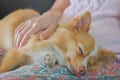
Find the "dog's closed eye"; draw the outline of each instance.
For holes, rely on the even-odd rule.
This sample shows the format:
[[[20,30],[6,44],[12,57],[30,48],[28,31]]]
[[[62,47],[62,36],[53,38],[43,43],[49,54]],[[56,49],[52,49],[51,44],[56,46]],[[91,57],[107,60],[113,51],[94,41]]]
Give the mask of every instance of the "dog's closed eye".
[[[82,48],[78,46],[78,55],[82,56],[83,54]]]

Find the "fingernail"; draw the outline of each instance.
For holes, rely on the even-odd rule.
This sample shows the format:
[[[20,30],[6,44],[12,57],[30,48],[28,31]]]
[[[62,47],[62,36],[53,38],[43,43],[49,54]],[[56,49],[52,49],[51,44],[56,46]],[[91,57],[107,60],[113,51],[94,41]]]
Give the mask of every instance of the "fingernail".
[[[40,40],[44,40],[45,39],[45,35],[41,34],[43,35],[40,35]]]
[[[44,40],[44,37],[42,36],[40,36],[40,40]]]

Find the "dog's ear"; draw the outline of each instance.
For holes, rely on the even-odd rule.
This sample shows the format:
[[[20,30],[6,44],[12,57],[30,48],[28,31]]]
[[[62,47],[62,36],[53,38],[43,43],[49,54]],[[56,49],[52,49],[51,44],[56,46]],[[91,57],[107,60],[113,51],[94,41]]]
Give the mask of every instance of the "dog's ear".
[[[83,15],[78,17],[74,19],[73,20],[71,24],[73,29],[77,30],[78,31],[87,31],[88,33],[90,26],[91,20],[91,16],[89,12],[85,12]]]

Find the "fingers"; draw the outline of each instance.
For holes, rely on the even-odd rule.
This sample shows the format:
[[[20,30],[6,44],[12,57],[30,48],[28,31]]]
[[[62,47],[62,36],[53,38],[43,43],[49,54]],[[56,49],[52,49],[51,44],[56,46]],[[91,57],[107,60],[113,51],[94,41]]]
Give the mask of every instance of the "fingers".
[[[27,33],[30,31],[27,32],[26,30],[26,33],[22,32],[24,33],[21,33],[17,39],[17,42],[16,47],[19,48],[23,46],[27,41],[29,39],[30,33]],[[25,31],[25,30],[24,29],[24,31]]]
[[[28,30],[31,23],[29,22],[28,22],[24,23],[25,24],[18,26],[22,28],[19,28],[20,30],[19,29],[15,37],[15,46],[17,49],[22,39]]]
[[[39,31],[44,29],[44,26],[48,26],[46,25],[42,25],[40,22],[38,25],[36,21],[31,21],[33,22],[30,21],[25,23],[23,24],[25,25],[20,25],[19,27],[20,31],[19,29],[17,33],[16,31],[17,34],[15,36],[15,40],[14,45],[15,43],[15,48],[21,48],[24,44],[25,46],[26,41],[27,42],[30,37],[30,35],[34,34],[38,32],[39,32]],[[40,27],[41,26],[43,27]]]
[[[23,23],[19,25],[16,29],[14,35],[15,35],[14,38],[14,46],[16,49],[18,44],[17,41],[18,43],[18,39],[20,36],[19,35],[24,28],[25,28],[26,24]]]
[[[14,47],[16,45],[16,41],[19,34],[24,28],[25,24],[23,24],[23,23],[19,25],[16,29],[14,35],[15,35],[14,38]]]
[[[42,40],[47,39],[55,30],[56,28],[57,27],[52,25],[48,27],[48,25],[44,24],[45,25],[41,24],[37,24],[36,22],[30,22],[28,23],[22,24],[16,29],[19,30],[14,33],[16,33],[14,43],[15,44],[15,48],[20,48],[24,45],[25,45],[28,40],[30,37],[30,35],[35,34],[35,33],[43,31],[40,35],[40,39]]]
[[[47,39],[55,30],[56,28],[57,27],[52,25],[50,26],[44,31],[40,34],[39,38],[42,40]]]
[[[26,33],[28,34],[24,34],[26,35],[22,37],[24,38],[20,38],[22,39],[18,42],[17,48],[20,48],[25,45],[25,42],[26,44],[29,38],[30,34]]]
[[[27,27],[26,30],[23,31],[26,31],[26,33],[25,32],[22,32],[26,34],[22,37],[22,39],[18,42],[18,45],[17,48],[21,48],[23,45],[25,45],[26,42],[28,41],[29,38],[30,38],[30,35],[37,33],[40,30],[36,28],[36,23],[33,23],[27,26],[30,26],[31,28],[28,29]],[[26,30],[27,30],[27,31]]]
[[[21,32],[17,38],[16,43],[17,43],[16,46],[18,48],[22,47],[24,44],[25,46],[25,44],[28,40],[30,38],[30,34],[31,35],[35,33],[38,32],[39,29],[35,29],[36,23],[30,23],[26,26],[25,27]]]

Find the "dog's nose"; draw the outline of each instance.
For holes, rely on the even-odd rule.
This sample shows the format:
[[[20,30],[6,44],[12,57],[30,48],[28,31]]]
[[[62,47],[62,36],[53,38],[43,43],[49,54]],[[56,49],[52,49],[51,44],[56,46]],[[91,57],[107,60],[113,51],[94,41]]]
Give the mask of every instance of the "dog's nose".
[[[85,72],[85,68],[80,66],[79,69],[79,74],[81,75],[85,75],[86,71]]]

